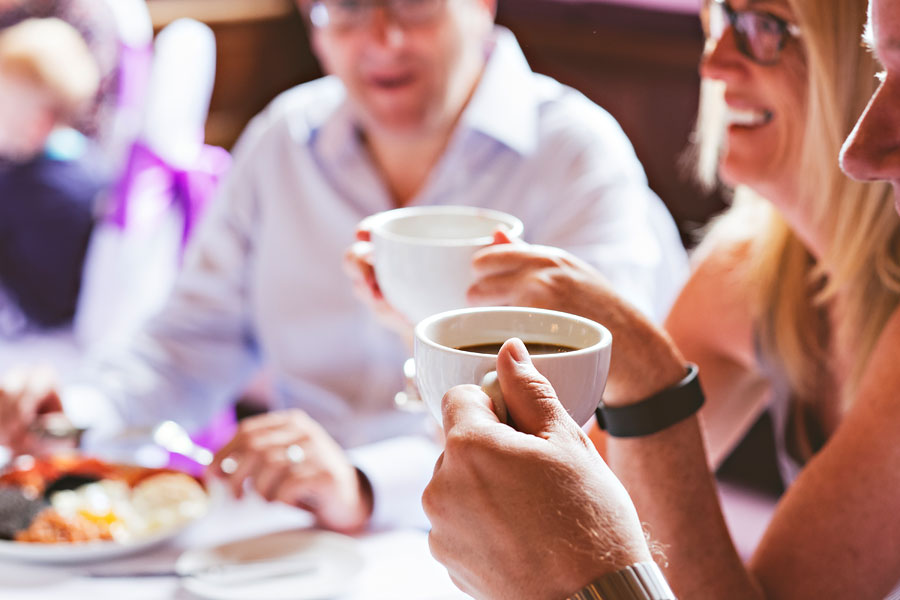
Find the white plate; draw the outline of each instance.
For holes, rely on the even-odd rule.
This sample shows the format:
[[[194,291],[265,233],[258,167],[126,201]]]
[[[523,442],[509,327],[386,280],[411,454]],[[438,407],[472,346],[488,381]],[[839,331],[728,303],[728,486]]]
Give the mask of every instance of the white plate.
[[[364,563],[357,541],[353,538],[331,532],[304,529],[283,531],[238,541],[210,548],[186,551],[176,562],[176,571],[185,577],[182,581],[184,588],[196,595],[215,600],[323,600],[339,596],[351,588]],[[212,568],[216,573],[191,575]]]
[[[46,564],[72,564],[85,563],[127,556],[148,550],[169,541],[181,532],[187,524],[181,527],[127,543],[108,541],[101,541],[77,543],[58,543],[52,544],[28,543],[0,540],[0,560],[9,559],[24,562]]]

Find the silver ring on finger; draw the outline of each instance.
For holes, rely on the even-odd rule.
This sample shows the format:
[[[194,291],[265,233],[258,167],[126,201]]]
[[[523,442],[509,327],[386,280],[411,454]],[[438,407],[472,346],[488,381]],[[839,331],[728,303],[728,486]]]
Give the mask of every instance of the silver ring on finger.
[[[295,465],[302,463],[306,458],[306,452],[299,444],[291,444],[286,448],[285,453],[289,462]]]
[[[222,472],[228,475],[234,474],[237,470],[239,466],[238,460],[230,455],[222,460],[220,464],[220,468]]]

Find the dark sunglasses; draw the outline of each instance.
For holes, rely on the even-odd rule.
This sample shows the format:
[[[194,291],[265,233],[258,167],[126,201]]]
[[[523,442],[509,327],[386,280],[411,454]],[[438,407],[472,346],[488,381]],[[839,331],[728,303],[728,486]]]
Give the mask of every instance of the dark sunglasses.
[[[778,62],[782,50],[790,37],[799,38],[802,32],[799,27],[767,12],[751,10],[736,11],[726,0],[706,0],[701,16],[705,34],[708,40],[717,41],[721,38],[728,26],[733,29],[738,49],[746,56],[759,64],[772,65]]]

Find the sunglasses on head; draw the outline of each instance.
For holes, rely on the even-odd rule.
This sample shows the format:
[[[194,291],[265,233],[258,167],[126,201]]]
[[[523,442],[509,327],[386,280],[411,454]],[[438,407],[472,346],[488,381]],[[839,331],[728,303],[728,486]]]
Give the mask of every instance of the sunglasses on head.
[[[781,52],[790,37],[799,38],[801,34],[799,26],[767,12],[754,10],[734,10],[727,0],[706,0],[701,16],[707,40],[718,41],[729,26],[733,29],[737,46],[741,53],[759,64],[770,65],[778,62]]]

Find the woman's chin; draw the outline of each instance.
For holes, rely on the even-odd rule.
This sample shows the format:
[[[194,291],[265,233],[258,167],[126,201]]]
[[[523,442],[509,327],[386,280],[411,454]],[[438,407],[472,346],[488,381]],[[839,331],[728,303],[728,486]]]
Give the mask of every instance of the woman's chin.
[[[733,188],[742,184],[747,180],[741,176],[742,170],[735,165],[731,164],[727,161],[727,157],[723,157],[717,172],[719,180],[728,187]]]

